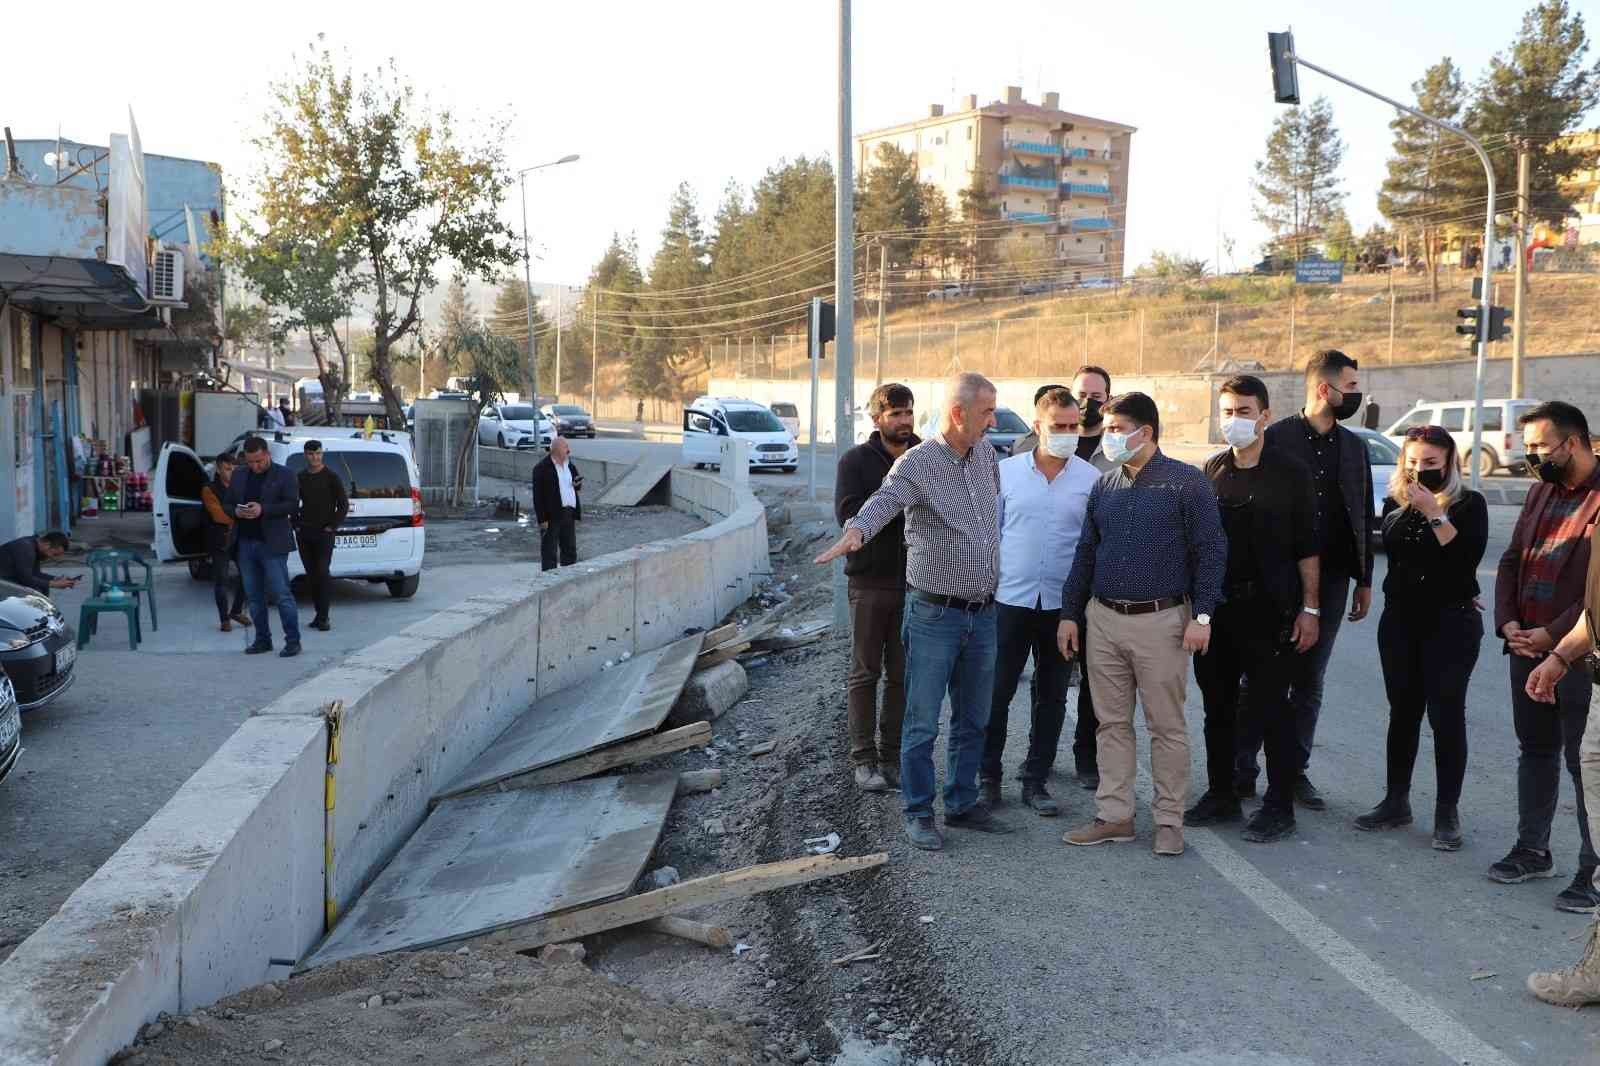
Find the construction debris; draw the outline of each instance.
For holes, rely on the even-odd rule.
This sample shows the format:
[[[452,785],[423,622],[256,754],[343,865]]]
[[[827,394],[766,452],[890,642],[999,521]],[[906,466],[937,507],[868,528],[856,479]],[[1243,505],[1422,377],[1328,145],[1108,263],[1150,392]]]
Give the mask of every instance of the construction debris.
[[[749,641],[739,641],[724,644],[709,651],[703,652],[697,657],[694,669],[699,671],[730,660],[750,649]]]
[[[748,677],[742,666],[735,661],[727,661],[690,676],[668,717],[668,722],[675,726],[715,720],[738,702],[748,688]]]
[[[679,917],[667,916],[650,921],[645,926],[652,931],[669,935],[702,944],[714,948],[725,949],[733,946],[732,936],[726,928]]]
[[[776,749],[777,743],[776,739],[758,744],[750,748],[748,754],[752,757],[761,757],[772,753]]]
[[[695,793],[707,792],[720,787],[723,781],[723,772],[717,769],[689,771],[680,772],[677,792],[679,796]]]
[[[815,643],[825,638],[831,626],[831,622],[826,620],[816,620],[794,626],[778,627],[750,638],[750,649],[756,651],[782,651],[800,647]]]
[[[807,846],[809,852],[818,855],[832,854],[842,845],[842,837],[836,832],[831,832],[823,836],[808,838],[803,841]]]

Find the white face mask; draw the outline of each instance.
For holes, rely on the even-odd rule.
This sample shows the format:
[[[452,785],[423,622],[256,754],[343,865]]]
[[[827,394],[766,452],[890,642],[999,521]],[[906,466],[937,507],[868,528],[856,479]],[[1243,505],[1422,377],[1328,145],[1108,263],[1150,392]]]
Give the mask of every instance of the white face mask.
[[[1129,446],[1129,439],[1137,433],[1122,433],[1108,429],[1102,434],[1102,451],[1106,458],[1114,463],[1121,464],[1129,460],[1139,449],[1140,445]]]
[[[1225,442],[1234,448],[1244,448],[1254,443],[1258,435],[1258,428],[1256,420],[1237,416],[1230,416],[1222,419],[1220,425],[1221,433]]]
[[[1078,444],[1080,438],[1078,434],[1068,433],[1049,433],[1044,435],[1043,441],[1045,449],[1051,456],[1062,459],[1069,459],[1075,455]]]

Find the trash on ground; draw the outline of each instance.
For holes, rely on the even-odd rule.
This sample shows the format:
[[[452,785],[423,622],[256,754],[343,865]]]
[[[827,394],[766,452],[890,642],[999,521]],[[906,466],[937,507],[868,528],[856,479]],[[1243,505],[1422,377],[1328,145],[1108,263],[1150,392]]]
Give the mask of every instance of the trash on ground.
[[[810,853],[819,855],[832,854],[842,845],[842,839],[837,832],[831,832],[824,836],[808,838],[803,841],[807,846]]]

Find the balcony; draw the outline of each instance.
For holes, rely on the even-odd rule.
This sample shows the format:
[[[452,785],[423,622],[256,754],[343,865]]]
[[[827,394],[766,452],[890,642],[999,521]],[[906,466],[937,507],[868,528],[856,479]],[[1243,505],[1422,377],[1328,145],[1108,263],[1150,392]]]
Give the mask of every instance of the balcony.
[[[1049,156],[1053,158],[1059,158],[1062,150],[1058,145],[1048,142],[1039,142],[1007,139],[1003,141],[1003,150],[1013,152]]]
[[[1024,212],[1006,211],[1003,218],[1007,221],[1030,224],[1047,224],[1057,222],[1056,217],[1050,213],[1038,212]]]
[[[1002,172],[998,177],[999,182],[1003,185],[1040,189],[1049,191],[1053,193],[1057,190],[1058,182],[1052,178],[1033,177]]]
[[[1063,182],[1061,188],[1061,193],[1065,196],[1093,196],[1110,198],[1111,191],[1108,185],[1095,183]]]
[[[1062,154],[1065,159],[1079,161],[1109,162],[1111,154],[1109,150],[1099,150],[1083,147],[1063,148]]]
[[[1103,218],[1072,218],[1063,220],[1067,225],[1070,232],[1086,232],[1107,231],[1111,229],[1111,223],[1109,219]]]

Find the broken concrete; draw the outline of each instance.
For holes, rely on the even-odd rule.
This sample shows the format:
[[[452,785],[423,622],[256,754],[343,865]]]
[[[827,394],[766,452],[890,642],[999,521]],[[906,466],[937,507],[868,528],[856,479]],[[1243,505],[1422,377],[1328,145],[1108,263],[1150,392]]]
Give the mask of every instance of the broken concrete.
[[[680,696],[668,717],[669,725],[683,725],[701,721],[713,721],[739,701],[748,688],[748,677],[743,667],[736,661],[729,660],[691,675]]]

